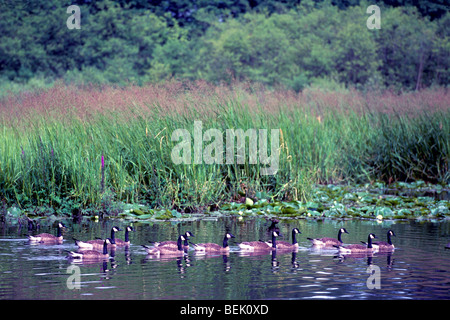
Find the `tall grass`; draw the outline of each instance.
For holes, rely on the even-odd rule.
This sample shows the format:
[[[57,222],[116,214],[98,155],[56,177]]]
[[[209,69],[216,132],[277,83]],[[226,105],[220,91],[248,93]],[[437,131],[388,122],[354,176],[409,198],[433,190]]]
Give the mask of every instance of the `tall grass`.
[[[364,94],[356,91],[338,92],[305,91],[299,94],[283,90],[268,90],[260,86],[241,83],[231,86],[216,86],[201,82],[190,83],[170,82],[165,84],[140,87],[131,85],[126,88],[60,85],[41,91],[7,96],[0,101],[0,200],[23,207],[50,206],[57,209],[75,206],[101,208],[103,202],[111,200],[144,204],[154,207],[192,208],[228,201],[243,192],[253,197],[258,191],[279,199],[307,200],[313,184],[331,182],[369,182],[380,179],[388,182],[420,179],[448,184],[450,176],[448,169],[450,145],[450,97],[447,89],[438,89],[395,95],[389,92]],[[179,128],[187,129],[193,137],[193,120],[202,120],[204,130],[215,127],[223,132],[227,129],[280,129],[279,170],[275,176],[262,176],[259,164],[205,164],[175,165],[171,158],[171,151],[178,142],[171,141],[172,132]]]

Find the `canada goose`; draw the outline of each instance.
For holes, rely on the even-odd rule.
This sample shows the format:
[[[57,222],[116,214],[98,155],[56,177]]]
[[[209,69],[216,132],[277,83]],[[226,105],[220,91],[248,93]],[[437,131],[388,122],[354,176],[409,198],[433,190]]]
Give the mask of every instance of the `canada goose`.
[[[373,248],[379,251],[391,251],[395,249],[395,247],[393,243],[392,244],[391,236],[396,236],[392,230],[389,230],[387,233],[387,242],[381,241],[372,243]],[[364,242],[360,241],[364,244],[368,244],[365,242]]]
[[[228,252],[229,250],[228,242],[230,238],[235,238],[235,236],[230,233],[227,232],[224,237],[222,246],[219,245],[214,243],[203,243],[195,244],[191,242],[194,246],[195,251],[210,252],[210,253],[219,252]]]
[[[62,222],[58,223],[57,232],[57,236],[47,233],[42,233],[34,236],[28,235],[27,236],[29,240],[29,241],[33,242],[44,243],[57,243],[59,244],[63,242],[62,229],[66,227]]]
[[[178,241],[164,241],[162,242],[155,242],[153,243],[155,247],[170,247],[176,249],[177,249],[178,245]],[[189,248],[189,244],[188,241],[189,237],[194,237],[194,235],[189,231],[188,231],[183,235],[184,237],[184,248]]]
[[[71,258],[85,260],[90,260],[105,259],[109,257],[108,250],[107,248],[108,244],[111,244],[111,240],[112,239],[108,238],[104,240],[103,245],[103,251],[101,252],[94,250],[89,250],[78,252],[70,251],[66,251],[69,253],[69,257]]]
[[[296,239],[296,234],[301,234],[301,233],[298,228],[293,228],[292,231],[292,243],[290,243],[286,241],[277,241],[276,244],[276,248],[281,250],[286,249],[294,249],[298,248],[298,243]]]
[[[338,246],[343,244],[342,239],[341,240],[342,233],[346,233],[348,234],[347,230],[344,228],[340,228],[338,232],[338,239],[334,238],[326,237],[313,239],[311,238],[306,238],[311,241],[313,246],[322,246],[329,247]]]
[[[94,249],[100,250],[103,248],[104,240],[100,239],[91,240],[87,241],[82,241],[75,239],[74,238],[76,245],[80,248],[78,249],[89,250],[96,250]],[[111,233],[110,242],[111,246],[115,247],[116,245],[115,233],[119,231],[121,231],[121,229],[114,225],[111,229]]]
[[[130,231],[134,231],[133,227],[129,226],[127,226],[125,230],[125,240],[117,239],[115,239],[115,242],[117,246],[128,246],[130,245],[129,234]]]
[[[252,251],[258,251],[265,250],[276,249],[276,239],[280,234],[280,233],[276,231],[272,231],[272,241],[271,243],[262,241],[258,241],[244,242],[238,244],[241,250]]]
[[[95,250],[99,251],[103,250],[104,240],[100,238],[94,239],[96,240],[81,241],[74,238],[72,239],[76,242],[75,243],[79,248],[79,250]],[[116,246],[115,240],[110,239],[110,243],[108,244],[114,247]]]
[[[177,241],[177,248],[174,248],[170,246],[151,247],[144,245],[141,246],[145,248],[145,249],[149,255],[159,256],[164,255],[169,256],[184,255],[183,241],[186,239],[184,235],[180,235]]]
[[[367,246],[360,244],[353,244],[345,246],[337,245],[333,246],[337,248],[338,248],[340,253],[346,254],[351,253],[370,253],[376,251],[377,251],[372,245],[372,239],[377,238],[376,234],[371,233],[368,235],[368,239]]]

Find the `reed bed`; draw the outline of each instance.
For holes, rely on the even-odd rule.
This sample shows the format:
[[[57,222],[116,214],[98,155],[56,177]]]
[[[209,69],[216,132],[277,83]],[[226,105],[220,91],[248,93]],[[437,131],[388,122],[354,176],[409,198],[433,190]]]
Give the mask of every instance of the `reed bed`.
[[[109,86],[79,86],[58,84],[49,89],[4,97],[0,102],[0,200],[9,205],[15,204],[22,208],[51,207],[58,211],[76,207],[103,209],[120,202],[143,204],[147,206],[192,210],[236,199],[245,192],[248,196],[263,195],[281,200],[308,200],[314,183],[345,183],[383,181],[389,182],[421,180],[445,184],[449,183],[450,119],[450,97],[448,89],[440,88],[408,93],[344,91],[340,92],[326,92],[318,90],[305,90],[301,93],[280,89],[268,89],[256,84],[236,83],[231,86],[215,85],[204,82],[172,82],[161,84],[119,87]],[[203,131],[213,127],[223,132],[228,129],[279,129],[279,167],[276,175],[261,175],[261,165],[247,162],[243,164],[174,164],[170,155],[177,142],[170,139],[175,129],[185,129],[192,134],[195,120],[202,121]]]

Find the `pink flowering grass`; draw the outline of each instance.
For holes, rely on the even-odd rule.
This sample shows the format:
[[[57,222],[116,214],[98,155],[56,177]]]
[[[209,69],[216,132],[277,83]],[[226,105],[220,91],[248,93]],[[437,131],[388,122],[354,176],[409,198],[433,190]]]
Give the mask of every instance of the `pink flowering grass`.
[[[43,116],[47,118],[63,119],[69,117],[76,117],[84,121],[100,114],[119,113],[125,119],[131,116],[130,112],[147,115],[157,111],[164,115],[184,114],[189,115],[194,109],[197,114],[211,115],[217,106],[222,106],[237,102],[253,112],[261,111],[267,113],[277,112],[282,108],[292,109],[303,108],[307,112],[336,111],[377,112],[390,114],[395,113],[413,115],[448,110],[450,103],[450,94],[448,89],[440,88],[397,94],[389,91],[364,93],[354,90],[342,92],[325,92],[318,90],[305,90],[299,93],[284,89],[272,90],[266,89],[260,85],[253,85],[246,83],[237,83],[233,87],[222,85],[217,86],[201,81],[183,83],[174,81],[161,84],[151,84],[144,86],[131,85],[124,87],[89,85],[77,86],[57,83],[53,88],[3,97],[0,101],[0,118],[4,121],[33,121],[35,116]]]

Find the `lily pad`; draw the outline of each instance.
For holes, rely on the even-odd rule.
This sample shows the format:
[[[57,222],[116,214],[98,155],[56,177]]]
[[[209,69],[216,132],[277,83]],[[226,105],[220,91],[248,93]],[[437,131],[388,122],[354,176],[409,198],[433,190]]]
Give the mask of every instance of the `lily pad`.
[[[292,207],[288,207],[284,206],[283,208],[282,206],[281,213],[284,214],[293,214],[297,213],[297,209]]]
[[[138,209],[132,209],[131,208],[130,213],[132,213],[136,215],[143,215],[145,214],[142,210]]]

